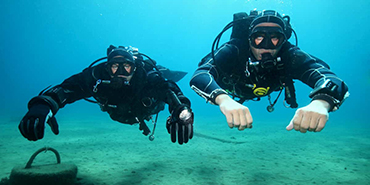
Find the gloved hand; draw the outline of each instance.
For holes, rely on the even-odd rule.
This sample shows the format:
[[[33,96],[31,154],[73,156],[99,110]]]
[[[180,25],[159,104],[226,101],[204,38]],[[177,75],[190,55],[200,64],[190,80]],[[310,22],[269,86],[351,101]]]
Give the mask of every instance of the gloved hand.
[[[191,113],[191,110],[184,106],[180,106],[182,107],[175,109],[171,115],[167,119],[166,127],[168,132],[171,136],[171,140],[174,144],[176,141],[176,134],[177,132],[178,142],[180,144],[187,143],[193,136],[193,125],[194,115],[192,111]]]
[[[36,104],[29,108],[29,110],[25,116],[24,116],[19,125],[19,129],[22,135],[26,138],[31,141],[35,141],[43,138],[44,134],[45,127],[45,123],[48,123],[51,128],[53,133],[58,136],[59,132],[58,125],[56,120],[49,106],[44,104]]]

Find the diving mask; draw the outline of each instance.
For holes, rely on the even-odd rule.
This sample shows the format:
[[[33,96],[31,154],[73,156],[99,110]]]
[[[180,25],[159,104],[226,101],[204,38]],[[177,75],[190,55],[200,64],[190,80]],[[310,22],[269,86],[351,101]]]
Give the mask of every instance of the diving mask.
[[[256,26],[252,31],[249,39],[251,44],[254,48],[261,49],[277,49],[279,48],[285,43],[286,39],[285,35],[283,31],[280,27],[273,27],[265,26],[267,27],[261,26]]]
[[[131,76],[134,72],[136,70],[135,65],[136,64],[131,61],[125,60],[126,59],[122,57],[118,57],[110,60],[110,61],[108,64],[109,71],[110,71],[112,76]]]

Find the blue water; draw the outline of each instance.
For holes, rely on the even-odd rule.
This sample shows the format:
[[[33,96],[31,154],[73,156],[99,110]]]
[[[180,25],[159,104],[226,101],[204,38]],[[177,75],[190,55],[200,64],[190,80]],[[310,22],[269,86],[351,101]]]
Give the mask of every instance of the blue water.
[[[0,5],[0,75],[1,79],[0,102],[0,118],[3,122],[20,120],[27,110],[27,102],[47,86],[59,84],[68,77],[81,71],[95,60],[106,55],[106,48],[111,44],[137,47],[142,52],[150,56],[160,64],[175,70],[182,70],[189,73],[178,85],[191,100],[196,117],[204,118],[211,116],[221,120],[225,119],[217,107],[208,104],[191,90],[188,83],[201,58],[210,52],[213,40],[223,27],[232,20],[233,13],[252,10],[273,9],[290,16],[292,25],[298,36],[299,48],[327,62],[335,73],[348,84],[351,95],[338,111],[330,114],[331,127],[339,125],[345,128],[360,127],[369,128],[367,107],[370,103],[368,95],[370,91],[370,69],[369,64],[370,44],[368,37],[370,32],[369,15],[370,1],[366,0],[349,1],[341,0],[312,0],[308,1],[276,0],[155,0],[56,0],[49,1],[42,0],[1,0]],[[269,101],[265,98],[258,102],[248,102],[247,106],[251,109],[255,122],[289,122],[295,110],[284,108],[281,97],[275,111],[269,114],[266,110]],[[62,116],[88,116],[99,112],[99,107],[82,101],[66,107]],[[312,90],[302,83],[296,82],[298,104],[303,106],[309,103],[308,93]],[[226,42],[231,32],[226,32],[222,41]],[[290,42],[295,43],[294,36]],[[167,110],[162,115],[168,115]],[[108,116],[103,113],[98,116]]]
[[[27,101],[48,85],[55,85],[71,75],[79,72],[96,59],[105,55],[107,47],[111,44],[138,47],[140,51],[149,55],[161,64],[173,69],[180,69],[190,73],[179,83],[185,94],[191,98],[198,115],[211,114],[202,112],[204,106],[210,107],[190,89],[188,83],[192,74],[201,58],[209,52],[214,38],[227,23],[231,21],[233,13],[255,9],[274,9],[280,12],[291,16],[292,25],[297,33],[301,49],[320,58],[329,63],[333,70],[349,85],[351,96],[338,113],[333,113],[332,120],[349,121],[356,119],[357,124],[366,124],[367,119],[365,106],[370,103],[367,93],[370,89],[370,70],[368,66],[369,43],[367,37],[370,30],[368,8],[370,8],[370,2],[365,0],[353,2],[341,0],[337,1],[332,0],[324,1],[316,0],[312,1],[252,0],[248,1],[236,0],[231,1],[191,0],[184,1],[162,0],[158,1],[146,0],[107,1],[89,0],[74,1],[70,0],[50,1],[37,0],[33,1],[18,0],[20,1],[2,0],[0,4],[1,9],[0,14],[1,21],[0,36],[1,40],[0,59],[2,83],[0,115],[17,116],[24,114]],[[281,101],[277,106],[277,110],[272,115],[264,111],[267,104],[267,99],[248,105],[255,107],[254,115],[276,119],[289,110],[283,107]],[[298,103],[302,106],[310,102],[307,96],[310,90],[297,82]],[[96,109],[96,107],[86,104],[86,109]],[[225,42],[229,36],[227,32],[224,37]],[[295,42],[292,36],[291,43]]]

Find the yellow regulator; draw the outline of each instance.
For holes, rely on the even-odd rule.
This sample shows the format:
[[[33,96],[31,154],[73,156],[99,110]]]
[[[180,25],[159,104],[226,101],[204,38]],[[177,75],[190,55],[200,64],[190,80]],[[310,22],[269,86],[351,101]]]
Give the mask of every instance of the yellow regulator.
[[[256,96],[263,96],[267,94],[270,88],[271,87],[265,87],[267,88],[263,87],[256,87],[256,83],[255,85],[254,83],[253,92]]]

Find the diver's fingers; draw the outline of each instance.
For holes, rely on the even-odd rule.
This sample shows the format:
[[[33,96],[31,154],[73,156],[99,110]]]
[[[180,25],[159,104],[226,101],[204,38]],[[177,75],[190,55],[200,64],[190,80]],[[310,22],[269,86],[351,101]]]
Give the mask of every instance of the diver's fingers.
[[[172,123],[171,127],[170,125],[171,132],[170,136],[171,134],[171,140],[174,144],[176,141],[176,136],[177,128],[177,124],[176,123]]]
[[[188,127],[189,125],[189,139],[192,139],[193,137],[193,124],[189,124]]]
[[[239,127],[241,124],[241,118],[240,118],[242,114],[243,110],[241,109],[237,110],[235,110],[232,112],[233,122],[234,127],[240,128]]]
[[[311,119],[311,118],[310,116],[304,115],[302,119],[301,123],[298,130],[302,133],[306,133],[308,129]]]
[[[23,137],[27,138],[27,132],[26,128],[27,130],[27,124],[28,126],[29,119],[25,119],[23,118],[20,123],[18,127],[19,129],[19,130],[23,136]]]
[[[245,111],[247,110],[243,109],[240,109],[239,114],[240,121],[240,125],[238,129],[240,130],[240,131],[245,129],[245,127],[246,129],[248,125]]]
[[[286,125],[286,130],[288,130],[289,131],[293,129],[293,119],[295,118],[292,118],[289,124],[288,125],[287,127]]]
[[[293,128],[297,131],[301,130],[300,129],[300,125],[302,121],[303,117],[302,112],[301,110],[297,110],[294,116],[292,122],[293,120]]]
[[[328,120],[327,116],[322,115],[324,116],[320,116],[317,127],[316,128],[315,132],[320,132],[325,127],[326,123]]]
[[[29,120],[27,122],[27,127],[26,129],[27,131],[26,130],[27,134],[26,132],[27,138],[28,140],[35,141],[37,140],[37,136],[33,135],[35,134],[35,127],[36,119],[32,117],[33,118],[29,118]]]
[[[253,120],[252,116],[248,107],[246,107],[245,111],[245,115],[247,124],[247,128],[252,128]]]
[[[184,140],[184,125],[180,124],[176,124],[178,128],[178,142],[180,145],[183,144]]]
[[[234,127],[233,119],[233,115],[230,113],[224,113],[225,116],[229,127],[232,128]]]
[[[311,119],[308,127],[308,131],[312,131],[316,130],[317,127],[319,123],[319,118],[320,118],[318,114],[317,113],[313,113],[311,117]]]

